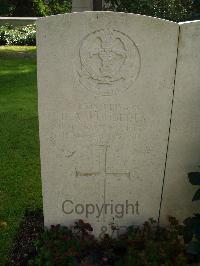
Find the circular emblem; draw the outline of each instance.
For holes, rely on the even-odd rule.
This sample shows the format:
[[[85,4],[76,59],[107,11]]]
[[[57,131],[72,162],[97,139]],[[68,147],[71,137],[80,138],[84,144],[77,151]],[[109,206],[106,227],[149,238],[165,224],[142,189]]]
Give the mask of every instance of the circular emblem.
[[[111,28],[107,29],[101,29],[91,33],[84,38],[81,43],[79,54],[79,69],[78,73],[80,82],[83,86],[99,95],[113,95],[119,92],[122,92],[128,88],[137,77],[139,73],[140,69],[140,55],[138,49],[133,41],[125,34],[121,32]]]

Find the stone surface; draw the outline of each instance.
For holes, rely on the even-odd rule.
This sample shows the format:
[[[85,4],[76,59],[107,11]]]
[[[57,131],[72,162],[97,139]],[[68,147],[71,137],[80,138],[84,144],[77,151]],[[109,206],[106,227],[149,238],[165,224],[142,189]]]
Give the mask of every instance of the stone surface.
[[[192,198],[197,187],[191,185],[188,180],[187,175],[188,172],[200,171],[199,167],[200,165],[200,50],[200,21],[194,22],[180,24],[180,34],[176,81],[172,120],[168,157],[162,206],[161,213],[161,222],[165,224],[167,215],[173,215],[182,221],[194,212],[199,212],[199,203],[192,203]]]
[[[130,14],[107,12],[85,12],[54,16],[40,19],[37,24],[39,110],[41,154],[44,209],[45,226],[57,223],[69,225],[76,219],[88,220],[94,227],[96,235],[107,230],[106,226],[113,221],[122,227],[134,223],[141,223],[150,217],[158,218],[163,177],[171,113],[177,52],[178,30],[178,24],[145,16]],[[99,215],[102,206],[102,213]]]
[[[93,9],[93,0],[72,0],[72,12],[77,12],[88,11],[92,11]]]

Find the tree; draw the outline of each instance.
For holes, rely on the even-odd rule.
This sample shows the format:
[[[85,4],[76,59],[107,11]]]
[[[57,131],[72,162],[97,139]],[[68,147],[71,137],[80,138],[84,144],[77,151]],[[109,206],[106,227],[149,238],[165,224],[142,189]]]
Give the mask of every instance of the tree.
[[[52,14],[60,14],[70,12],[71,8],[71,1],[67,0],[50,0],[49,2],[48,0],[49,15]]]
[[[193,2],[190,15],[189,19],[191,20],[195,19],[193,20],[200,20],[200,0],[193,0]]]
[[[111,10],[134,13],[136,13],[158,17],[174,21],[183,21],[191,19],[200,18],[200,0],[167,0],[169,1],[163,0],[151,0],[153,1],[147,0],[105,0],[105,1]]]
[[[7,16],[20,16],[22,17],[27,16],[34,17],[52,15],[69,12],[71,9],[71,1],[69,0],[0,0],[0,15]]]
[[[37,16],[38,14],[37,6],[35,5],[35,1],[33,0],[9,0],[10,5],[13,6],[12,15],[13,16],[22,16],[20,17],[27,16]]]
[[[13,6],[9,4],[11,3],[8,2],[8,0],[0,0],[0,16],[10,16]]]

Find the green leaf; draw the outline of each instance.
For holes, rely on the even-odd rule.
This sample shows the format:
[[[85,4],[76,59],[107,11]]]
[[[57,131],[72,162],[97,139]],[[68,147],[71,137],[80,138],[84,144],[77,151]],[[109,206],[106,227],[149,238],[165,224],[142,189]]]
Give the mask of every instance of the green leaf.
[[[187,248],[187,253],[191,254],[196,255],[200,254],[200,242],[198,241],[193,241],[191,242],[190,242]]]
[[[200,200],[200,189],[198,189],[195,194],[192,200],[193,201],[195,201]]]
[[[183,222],[185,226],[190,226],[188,227],[192,226],[193,222],[193,217],[189,217],[187,218],[183,221]]]
[[[188,177],[191,184],[194,185],[200,185],[200,172],[190,172],[192,173],[188,173]]]
[[[189,243],[192,239],[193,237],[193,233],[191,229],[186,227],[183,232],[183,236],[184,240],[185,243]]]

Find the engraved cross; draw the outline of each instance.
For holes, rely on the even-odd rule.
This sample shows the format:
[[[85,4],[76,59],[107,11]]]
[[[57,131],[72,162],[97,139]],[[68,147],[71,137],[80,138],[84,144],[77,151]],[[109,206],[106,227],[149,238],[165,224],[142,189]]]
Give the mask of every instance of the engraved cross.
[[[107,169],[107,155],[109,146],[107,145],[99,145],[100,149],[100,154],[99,171],[95,172],[81,172],[76,170],[76,177],[93,177],[98,176],[103,178],[104,180],[104,196],[103,194],[104,200],[104,204],[106,204],[106,182],[107,178],[112,177],[125,177],[130,178],[130,173],[129,171],[115,172],[109,172]]]
[[[109,172],[107,169],[107,154],[109,146],[107,145],[99,145],[100,149],[101,147],[100,162],[100,168],[99,166],[100,171],[94,172],[82,172],[76,171],[76,177],[87,177],[98,176],[102,176],[106,178],[109,177],[123,177],[123,176],[131,178],[130,177],[130,172],[126,171],[128,172]]]

